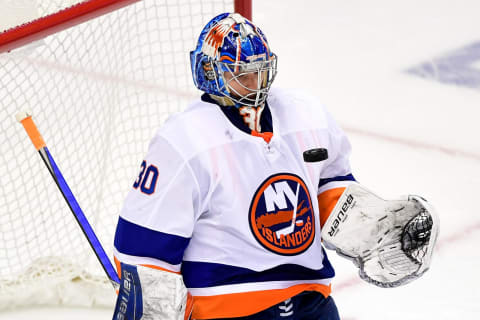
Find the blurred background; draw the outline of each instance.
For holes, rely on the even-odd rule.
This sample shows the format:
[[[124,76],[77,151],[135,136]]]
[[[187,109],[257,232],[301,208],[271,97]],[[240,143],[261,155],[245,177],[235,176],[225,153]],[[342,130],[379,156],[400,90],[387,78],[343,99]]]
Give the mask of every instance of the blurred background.
[[[480,222],[477,200],[480,183],[480,21],[480,2],[476,0],[448,0],[396,1],[367,0],[361,1],[253,0],[253,20],[266,34],[272,49],[279,57],[279,72],[274,86],[302,88],[317,96],[333,114],[350,138],[353,147],[352,162],[353,172],[357,180],[384,198],[391,199],[403,194],[418,194],[426,198],[437,208],[441,220],[440,235],[431,269],[421,279],[400,288],[380,289],[359,280],[354,265],[330,252],[329,256],[337,272],[333,285],[333,294],[343,320],[480,319],[480,274],[480,251]],[[113,311],[107,309],[44,309],[0,313],[0,319],[110,319]]]
[[[400,288],[380,289],[360,281],[352,264],[333,254],[329,254],[338,273],[333,285],[333,293],[343,320],[392,319],[476,319],[480,317],[479,292],[477,288],[480,284],[480,253],[477,247],[480,240],[480,222],[476,200],[480,185],[480,21],[478,17],[479,1],[377,1],[312,1],[254,1],[254,20],[266,34],[273,49],[279,55],[279,72],[275,85],[305,88],[318,96],[334,115],[349,136],[353,147],[352,162],[353,172],[357,180],[387,199],[403,194],[419,194],[428,199],[437,209],[441,218],[440,236],[431,269],[421,279]]]

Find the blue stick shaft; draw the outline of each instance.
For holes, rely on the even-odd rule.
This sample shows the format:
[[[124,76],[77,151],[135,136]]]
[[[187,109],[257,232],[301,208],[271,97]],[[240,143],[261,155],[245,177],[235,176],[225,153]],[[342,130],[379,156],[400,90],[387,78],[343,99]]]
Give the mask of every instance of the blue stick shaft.
[[[120,281],[114,267],[103,248],[77,201],[50,153],[47,147],[44,147],[39,150],[40,155],[48,168],[52,176],[60,190],[81,228],[88,240],[109,279],[112,281],[112,285],[116,288]]]

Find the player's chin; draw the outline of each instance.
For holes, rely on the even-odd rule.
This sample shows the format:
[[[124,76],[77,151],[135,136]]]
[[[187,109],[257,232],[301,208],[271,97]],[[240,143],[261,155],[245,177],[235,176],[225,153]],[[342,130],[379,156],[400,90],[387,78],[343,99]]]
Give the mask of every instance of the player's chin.
[[[241,86],[237,87],[230,87],[229,94],[232,97],[236,99],[253,98],[254,98],[257,90],[253,89],[249,89],[247,86],[243,87],[239,87]]]
[[[230,96],[238,100],[241,100],[247,98],[251,95],[251,92],[244,90],[246,91],[240,90],[235,90],[237,91],[232,90],[230,93]]]

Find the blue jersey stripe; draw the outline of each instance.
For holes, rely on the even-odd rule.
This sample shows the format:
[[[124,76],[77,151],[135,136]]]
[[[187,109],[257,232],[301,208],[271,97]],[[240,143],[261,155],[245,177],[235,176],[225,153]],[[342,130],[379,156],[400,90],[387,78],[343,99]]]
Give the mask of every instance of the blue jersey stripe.
[[[227,285],[247,283],[273,281],[286,281],[309,280],[324,279],[334,277],[335,273],[333,268],[325,255],[323,263],[324,267],[318,270],[314,270],[295,264],[288,264],[280,265],[276,267],[259,272],[250,269],[221,264],[203,262],[183,261],[181,270],[184,282],[187,288],[203,288],[223,285]]]
[[[152,230],[130,222],[120,217],[117,226],[114,242],[115,248],[121,253],[134,256],[147,257],[158,259],[173,265],[180,264],[182,261],[185,249],[188,245],[190,238],[188,238]]]
[[[337,181],[357,181],[351,173],[350,174],[343,176],[338,176],[330,178],[322,179],[320,179],[319,186],[318,186],[319,188],[324,185],[330,182]]]

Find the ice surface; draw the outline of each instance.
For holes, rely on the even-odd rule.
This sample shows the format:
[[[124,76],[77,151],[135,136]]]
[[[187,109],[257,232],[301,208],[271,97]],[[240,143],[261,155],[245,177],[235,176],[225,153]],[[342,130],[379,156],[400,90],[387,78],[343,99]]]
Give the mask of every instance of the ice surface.
[[[438,248],[430,270],[420,279],[403,287],[391,289],[381,289],[360,281],[353,265],[334,254],[329,254],[338,274],[333,284],[333,294],[343,320],[479,319],[480,251],[476,249],[480,240],[480,220],[476,194],[480,186],[480,129],[478,124],[480,113],[480,71],[476,68],[480,60],[480,53],[478,49],[480,21],[475,17],[480,9],[479,1],[461,1],[455,4],[447,1],[382,1],[376,0],[358,1],[299,1],[293,6],[291,1],[255,1],[254,19],[267,35],[271,46],[279,56],[279,70],[276,86],[303,86],[320,97],[347,132],[353,146],[352,164],[354,174],[359,181],[386,198],[409,193],[422,195],[432,202],[439,212],[441,222]],[[438,74],[431,73],[421,77],[406,71],[428,62],[440,69]],[[453,75],[457,78],[474,79],[478,85],[449,84],[442,79]],[[439,60],[445,65],[439,67]]]
[[[480,42],[480,2],[476,0],[458,0],[388,1],[374,0],[354,1],[254,0],[254,19],[267,35],[271,46],[279,57],[279,73],[274,85],[282,87],[302,87],[320,97],[349,135],[353,146],[352,164],[354,174],[360,182],[386,198],[409,193],[422,195],[433,203],[438,210],[441,221],[438,248],[430,270],[419,280],[400,288],[381,289],[360,281],[352,264],[329,253],[338,275],[333,283],[333,294],[343,320],[421,320],[480,319],[480,249],[480,218],[477,192],[480,188],[480,88],[445,83],[433,74],[422,78],[406,71],[428,62],[433,62]],[[0,319],[67,319],[110,319],[110,310],[42,310],[0,314]],[[479,70],[480,54],[475,54],[468,69]],[[456,69],[457,63],[453,63],[451,71],[462,77],[465,68]]]

